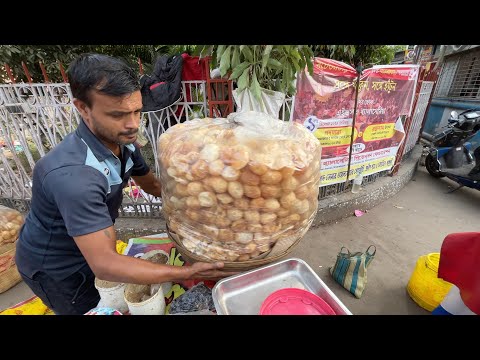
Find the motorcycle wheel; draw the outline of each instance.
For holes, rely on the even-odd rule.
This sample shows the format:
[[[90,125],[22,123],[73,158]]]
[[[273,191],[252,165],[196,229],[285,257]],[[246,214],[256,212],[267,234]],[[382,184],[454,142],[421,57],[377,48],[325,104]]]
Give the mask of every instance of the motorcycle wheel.
[[[425,160],[425,165],[427,170],[433,177],[440,178],[445,177],[445,175],[440,172],[438,168],[438,164],[435,158],[430,154],[428,154]]]

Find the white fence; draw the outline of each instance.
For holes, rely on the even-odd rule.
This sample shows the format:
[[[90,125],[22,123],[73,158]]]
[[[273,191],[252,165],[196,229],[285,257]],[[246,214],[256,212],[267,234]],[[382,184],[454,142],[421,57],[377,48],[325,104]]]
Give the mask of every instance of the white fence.
[[[72,96],[69,83],[47,84],[5,84],[0,86],[0,203],[24,212],[29,211],[31,196],[32,172],[36,162],[78,126],[80,117],[72,102]],[[183,81],[182,86],[182,95],[179,101],[169,107],[153,112],[142,113],[142,135],[149,141],[141,151],[157,177],[159,173],[157,158],[157,139],[166,129],[180,122],[187,121],[197,117],[209,116],[208,111],[205,81]],[[123,203],[120,212],[120,216],[160,217],[161,200],[149,195],[134,187],[131,182],[125,190]],[[280,112],[281,117],[288,121],[293,99],[287,98]]]
[[[431,93],[434,85],[434,81],[423,81],[420,91],[416,106],[414,110],[413,115],[412,122],[407,136],[403,154],[409,153],[414,147],[419,137],[422,124],[425,114],[427,108],[429,104],[430,98]]]
[[[79,124],[80,117],[72,102],[72,96],[68,83],[46,84],[12,84],[0,85],[0,202],[21,211],[28,211],[31,197],[32,172],[37,160],[44,156]],[[146,155],[150,154],[149,164],[158,176],[159,172],[157,160],[156,138],[169,127],[179,122],[191,119],[196,116],[206,116],[208,111],[206,99],[204,81],[187,81],[182,83],[182,98],[172,106],[153,112],[147,112],[142,114],[143,134],[149,141],[144,148]],[[159,216],[161,202],[131,187],[126,189],[124,202],[120,211],[123,216]]]

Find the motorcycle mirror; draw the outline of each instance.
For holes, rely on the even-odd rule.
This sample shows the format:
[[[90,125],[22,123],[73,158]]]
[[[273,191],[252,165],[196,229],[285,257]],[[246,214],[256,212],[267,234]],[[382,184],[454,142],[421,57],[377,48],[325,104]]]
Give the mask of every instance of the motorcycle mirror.
[[[450,115],[451,117],[452,118],[457,119],[458,117],[458,113],[456,111],[452,111]]]

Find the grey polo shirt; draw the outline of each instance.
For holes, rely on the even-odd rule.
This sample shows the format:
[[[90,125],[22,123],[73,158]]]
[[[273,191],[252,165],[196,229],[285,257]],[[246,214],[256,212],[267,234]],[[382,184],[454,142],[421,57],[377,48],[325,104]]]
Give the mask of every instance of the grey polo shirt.
[[[66,136],[64,140],[36,163],[33,174],[31,209],[21,230],[17,244],[16,263],[20,272],[31,278],[38,271],[45,272],[57,280],[63,280],[77,271],[87,263],[75,242],[73,237],[92,233],[113,225],[123,198],[123,190],[130,176],[141,176],[147,174],[149,170],[138,148],[133,145],[122,146],[122,161],[110,151],[89,129],[82,120],[76,131]]]

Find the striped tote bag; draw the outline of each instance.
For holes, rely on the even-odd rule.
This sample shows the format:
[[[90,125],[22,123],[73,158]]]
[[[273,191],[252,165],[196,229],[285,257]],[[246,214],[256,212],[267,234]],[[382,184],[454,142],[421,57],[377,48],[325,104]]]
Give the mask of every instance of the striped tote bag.
[[[367,268],[375,256],[376,250],[375,245],[370,245],[365,252],[359,252],[351,253],[346,247],[342,247],[337,256],[336,262],[334,266],[330,268],[330,273],[336,282],[343,286],[347,290],[352,293],[355,297],[360,298],[365,288],[367,281]]]

